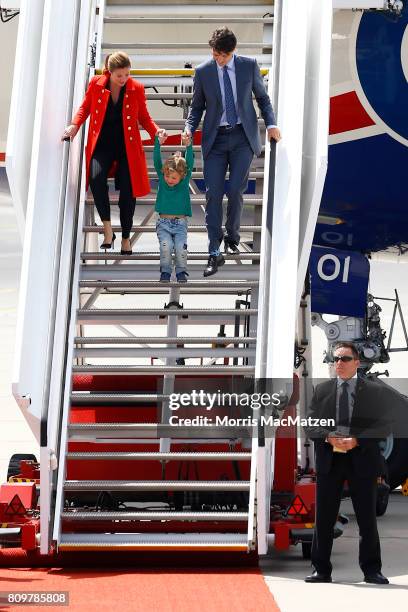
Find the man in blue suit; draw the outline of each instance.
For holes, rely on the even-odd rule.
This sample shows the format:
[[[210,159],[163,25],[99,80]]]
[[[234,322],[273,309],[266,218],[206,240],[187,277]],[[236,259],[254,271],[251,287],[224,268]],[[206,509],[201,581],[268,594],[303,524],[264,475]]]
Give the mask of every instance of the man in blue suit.
[[[234,54],[237,43],[234,33],[225,26],[214,32],[209,42],[214,58],[196,67],[195,74],[193,96],[190,111],[185,126],[185,133],[190,136],[194,134],[205,111],[202,133],[202,149],[204,165],[204,177],[206,185],[206,209],[205,218],[209,241],[209,260],[203,276],[210,276],[216,273],[219,266],[224,264],[225,260],[220,251],[220,244],[224,240],[225,254],[234,254],[238,252],[240,222],[243,203],[243,194],[247,187],[250,166],[254,155],[260,156],[262,149],[257,116],[252,99],[253,91],[267,129],[268,139],[280,140],[280,133],[277,127],[273,110],[256,60]],[[226,175],[229,168],[228,200],[225,237],[222,230],[223,213],[222,208]]]

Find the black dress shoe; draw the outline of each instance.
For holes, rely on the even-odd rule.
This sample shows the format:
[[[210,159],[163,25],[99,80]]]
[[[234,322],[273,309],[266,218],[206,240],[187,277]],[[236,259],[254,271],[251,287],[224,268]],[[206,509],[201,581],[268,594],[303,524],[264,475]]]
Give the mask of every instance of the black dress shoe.
[[[312,583],[330,583],[332,582],[332,578],[330,574],[323,574],[316,571],[313,572],[313,573],[305,578],[305,582]]]
[[[384,576],[383,576],[381,572],[375,572],[377,573],[370,574],[366,574],[364,577],[364,581],[367,583],[374,584],[378,584],[382,585],[389,584],[389,580]]]
[[[225,254],[230,255],[240,254],[239,253],[238,244],[235,242],[224,239]]]
[[[209,257],[207,266],[204,271],[203,276],[206,277],[210,276],[214,274],[218,271],[218,267],[223,265],[225,262],[225,260],[222,254],[217,255],[210,255]]]

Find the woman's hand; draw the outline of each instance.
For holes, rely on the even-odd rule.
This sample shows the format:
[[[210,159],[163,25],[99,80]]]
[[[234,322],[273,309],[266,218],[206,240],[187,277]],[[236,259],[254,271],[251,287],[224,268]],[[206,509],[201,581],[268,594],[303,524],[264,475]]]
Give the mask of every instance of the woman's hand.
[[[67,140],[68,139],[72,140],[76,135],[79,129],[79,126],[72,124],[67,127],[66,127],[61,139],[61,141]]]
[[[166,140],[168,136],[168,135],[165,129],[161,128],[163,129],[159,129],[156,134],[159,140],[160,145],[162,145]]]

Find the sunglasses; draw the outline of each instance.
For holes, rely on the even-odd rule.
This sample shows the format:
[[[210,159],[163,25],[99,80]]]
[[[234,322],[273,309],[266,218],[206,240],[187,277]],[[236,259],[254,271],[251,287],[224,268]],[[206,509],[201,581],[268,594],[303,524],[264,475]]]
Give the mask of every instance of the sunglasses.
[[[354,358],[354,357],[345,355],[347,356],[335,356],[333,357],[333,361],[336,363],[340,361],[343,362],[349,362],[355,359]]]

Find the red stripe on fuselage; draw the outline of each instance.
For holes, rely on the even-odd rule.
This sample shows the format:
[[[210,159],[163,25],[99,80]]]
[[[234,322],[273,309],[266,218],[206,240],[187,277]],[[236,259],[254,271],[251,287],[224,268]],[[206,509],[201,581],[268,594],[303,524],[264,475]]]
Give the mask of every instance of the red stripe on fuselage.
[[[375,124],[362,105],[355,91],[332,97],[330,103],[330,126],[329,131],[330,135],[340,133],[371,126]]]

